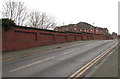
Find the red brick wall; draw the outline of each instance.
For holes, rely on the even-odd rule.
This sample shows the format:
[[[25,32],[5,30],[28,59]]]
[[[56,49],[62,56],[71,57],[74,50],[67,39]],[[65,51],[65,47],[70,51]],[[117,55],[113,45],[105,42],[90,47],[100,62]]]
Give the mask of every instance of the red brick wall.
[[[71,41],[82,40],[92,40],[93,38],[93,34],[87,34],[81,33],[83,34],[67,33],[62,33],[49,31],[39,30],[28,29],[24,28],[20,28],[14,27],[12,30],[8,31],[3,34],[2,43],[3,43],[2,46],[2,50],[5,51],[16,50],[28,48],[40,46],[52,44],[59,43],[67,42]],[[95,37],[95,39],[106,39],[108,38],[102,35],[94,35]]]
[[[76,35],[68,34],[68,41],[76,41]]]
[[[56,35],[56,40],[55,38],[56,42],[57,43],[67,42],[67,35]]]
[[[77,35],[77,38],[76,36],[77,40],[82,40],[82,35],[78,34],[80,35]]]

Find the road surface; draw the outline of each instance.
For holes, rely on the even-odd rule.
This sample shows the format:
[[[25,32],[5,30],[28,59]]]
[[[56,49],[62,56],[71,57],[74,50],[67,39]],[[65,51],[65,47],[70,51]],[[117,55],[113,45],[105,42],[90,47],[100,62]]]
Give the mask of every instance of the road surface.
[[[71,46],[58,49],[47,51],[43,53],[37,54],[30,56],[25,57],[3,62],[3,71],[2,73],[3,77],[68,77],[74,73],[79,69],[82,67],[91,60],[97,56],[110,47],[118,41],[116,40],[92,40],[94,41],[89,41],[83,42],[79,44],[76,44]]]

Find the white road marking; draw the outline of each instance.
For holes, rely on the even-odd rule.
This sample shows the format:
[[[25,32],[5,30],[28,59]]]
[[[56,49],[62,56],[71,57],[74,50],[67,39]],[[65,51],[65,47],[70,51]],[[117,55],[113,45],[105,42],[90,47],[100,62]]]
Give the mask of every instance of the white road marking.
[[[52,57],[38,61],[35,62],[21,67],[14,69],[8,72],[13,72],[24,68],[27,67],[40,63],[51,59],[56,57]]]
[[[56,58],[54,56],[52,57],[50,57],[46,59],[38,61],[35,62],[21,67],[11,70],[8,72],[13,72],[24,68],[27,67],[40,63],[44,61],[51,60],[49,59]],[[71,50],[68,52],[66,52],[62,54],[67,54],[72,52],[77,50]]]
[[[8,72],[13,72],[24,68],[27,67],[40,63],[51,59],[56,57],[53,57],[55,56],[51,57],[38,61],[35,62],[21,67],[14,69]],[[67,54],[80,49],[79,47],[78,49],[74,50],[69,50],[69,52],[66,52],[62,54]],[[83,44],[85,43],[79,43],[81,44],[71,45],[73,46],[75,46]],[[92,45],[94,44],[90,44],[88,45]],[[70,47],[71,47],[71,46],[67,46]]]
[[[35,62],[21,67],[11,70],[8,72],[13,72],[24,68],[27,67],[40,63],[51,59],[56,57],[54,57],[53,55],[53,57],[49,57],[49,58],[38,61]],[[77,50],[71,50],[71,51],[63,53],[63,54],[67,54],[72,52]]]
[[[77,50],[71,50],[68,52],[66,52],[62,54],[67,54],[72,52]]]

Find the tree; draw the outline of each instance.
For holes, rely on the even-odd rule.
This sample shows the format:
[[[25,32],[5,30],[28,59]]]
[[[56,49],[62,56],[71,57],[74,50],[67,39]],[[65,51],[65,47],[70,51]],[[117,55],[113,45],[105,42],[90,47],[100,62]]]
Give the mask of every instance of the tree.
[[[2,27],[3,31],[7,31],[11,29],[11,27],[16,26],[14,22],[15,21],[13,21],[9,19],[3,19],[5,18],[1,19],[0,20],[1,22],[2,20]]]
[[[3,18],[7,18],[12,20],[18,25],[23,25],[26,19],[27,15],[27,9],[24,3],[25,2],[17,2],[9,0],[10,1],[5,1],[5,2],[2,6],[3,9],[1,10],[3,10],[2,13]]]
[[[32,27],[44,29],[52,29],[56,26],[55,19],[56,18],[48,16],[46,13],[41,13],[38,11],[34,11],[36,10],[32,11],[29,15],[28,24],[31,28]]]

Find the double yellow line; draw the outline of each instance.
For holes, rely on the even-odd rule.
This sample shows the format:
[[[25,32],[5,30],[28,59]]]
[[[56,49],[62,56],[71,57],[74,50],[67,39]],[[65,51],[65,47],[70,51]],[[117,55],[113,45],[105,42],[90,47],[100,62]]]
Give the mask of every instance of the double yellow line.
[[[76,79],[80,77],[84,76],[85,72],[87,72],[88,68],[89,69],[94,65],[101,59],[106,55],[114,48],[119,44],[117,43],[116,42],[113,46],[106,50],[102,53],[96,57],[88,63],[81,68],[69,77],[68,79]]]

